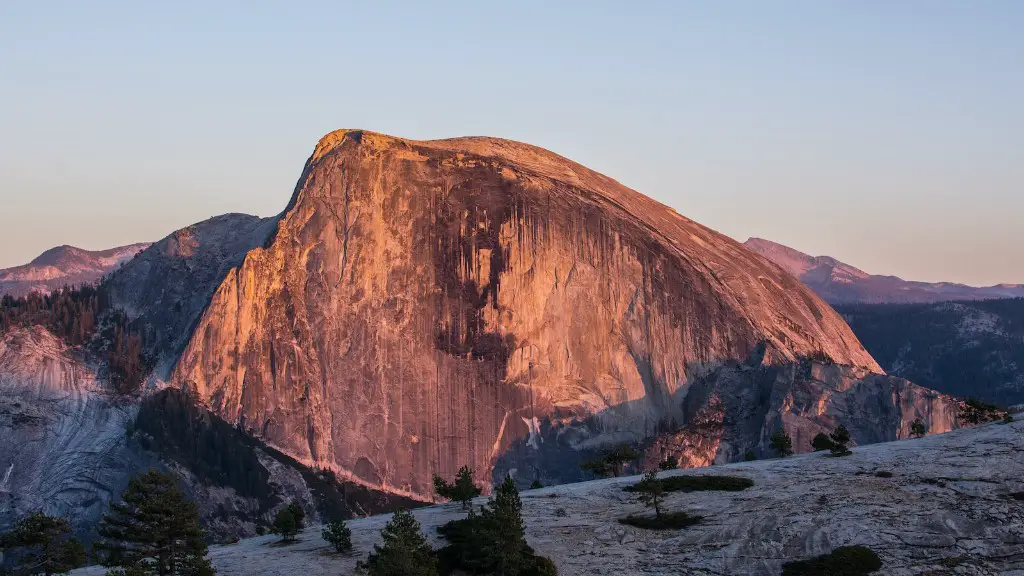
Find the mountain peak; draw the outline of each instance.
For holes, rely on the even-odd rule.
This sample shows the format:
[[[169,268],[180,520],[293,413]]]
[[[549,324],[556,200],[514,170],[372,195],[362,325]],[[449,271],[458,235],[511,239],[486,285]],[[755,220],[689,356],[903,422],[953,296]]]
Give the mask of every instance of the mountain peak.
[[[897,303],[934,302],[950,300],[976,300],[1024,296],[1024,286],[1008,284],[979,288],[956,283],[944,282],[933,283],[908,281],[896,276],[870,274],[829,256],[811,256],[790,247],[760,238],[750,238],[743,244],[749,249],[767,258],[803,282],[823,298],[832,304],[853,303]]]

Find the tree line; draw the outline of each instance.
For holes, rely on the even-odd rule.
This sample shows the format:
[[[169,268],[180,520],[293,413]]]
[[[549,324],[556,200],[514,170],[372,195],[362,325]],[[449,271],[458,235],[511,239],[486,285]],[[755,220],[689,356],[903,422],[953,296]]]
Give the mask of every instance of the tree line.
[[[23,297],[3,296],[0,300],[0,335],[16,327],[43,326],[73,347],[82,347],[103,360],[106,366],[109,382],[117,393],[130,394],[136,391],[152,368],[152,361],[145,353],[144,332],[133,327],[126,314],[113,306],[103,287],[84,285],[79,287],[63,287],[48,294],[33,292]]]

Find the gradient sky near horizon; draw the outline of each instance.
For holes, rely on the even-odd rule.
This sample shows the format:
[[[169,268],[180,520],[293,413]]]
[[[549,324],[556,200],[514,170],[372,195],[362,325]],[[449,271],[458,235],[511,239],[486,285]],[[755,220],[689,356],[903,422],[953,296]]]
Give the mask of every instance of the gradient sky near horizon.
[[[319,137],[337,127],[362,128],[413,138],[489,135],[530,142],[574,159],[739,240],[758,235],[813,254],[828,254],[873,273],[895,274],[908,279],[990,284],[1024,279],[1024,2],[987,0],[708,2],[344,2],[6,2],[0,5],[0,268],[25,263],[49,247],[66,243],[92,249],[160,238],[176,229],[227,211],[271,215],[284,209],[303,164]]]

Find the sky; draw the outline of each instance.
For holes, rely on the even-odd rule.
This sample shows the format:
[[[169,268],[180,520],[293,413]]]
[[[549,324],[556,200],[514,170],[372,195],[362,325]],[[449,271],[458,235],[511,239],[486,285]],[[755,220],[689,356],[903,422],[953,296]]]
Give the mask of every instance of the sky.
[[[320,136],[336,128],[361,128],[416,139],[485,135],[530,142],[583,163],[733,238],[764,237],[813,254],[828,254],[870,272],[981,285],[1024,280],[1024,2],[991,0],[611,2],[146,2],[0,2],[0,268],[25,263],[49,247],[67,244],[93,249],[161,238],[174,230],[223,212],[275,215],[285,207],[305,160]]]

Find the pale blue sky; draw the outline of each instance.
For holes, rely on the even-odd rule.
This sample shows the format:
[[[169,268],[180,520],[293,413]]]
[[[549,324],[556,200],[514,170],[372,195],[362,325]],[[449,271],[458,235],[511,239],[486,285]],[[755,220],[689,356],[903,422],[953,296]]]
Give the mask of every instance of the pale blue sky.
[[[709,2],[364,2],[3,2],[0,6],[0,267],[23,263],[50,246],[66,243],[93,248],[159,238],[180,227],[228,211],[272,215],[284,208],[307,154],[321,135],[338,127],[357,127],[413,138],[489,135],[535,143],[588,165],[736,239],[760,235],[812,253],[827,253],[872,272],[973,284],[1024,281],[1024,1],[865,1]]]

